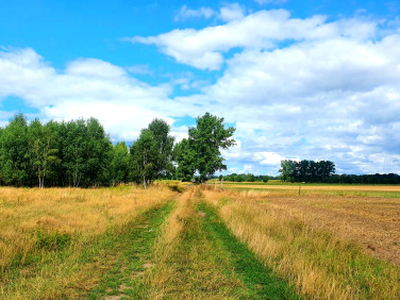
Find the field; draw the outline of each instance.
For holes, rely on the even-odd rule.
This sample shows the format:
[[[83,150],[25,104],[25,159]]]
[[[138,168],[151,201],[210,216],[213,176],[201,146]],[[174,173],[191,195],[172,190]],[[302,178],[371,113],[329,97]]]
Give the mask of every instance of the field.
[[[213,185],[201,186],[176,187],[176,183],[169,182],[170,188],[165,184],[158,184],[147,190],[131,186],[95,189],[30,189],[0,188],[0,299],[32,299],[67,298],[118,299],[122,298],[215,299],[257,298],[294,299],[306,298],[327,299],[400,299],[400,195],[400,188],[396,186],[368,186],[302,185],[299,193],[299,185],[245,184],[225,183],[223,191]]]

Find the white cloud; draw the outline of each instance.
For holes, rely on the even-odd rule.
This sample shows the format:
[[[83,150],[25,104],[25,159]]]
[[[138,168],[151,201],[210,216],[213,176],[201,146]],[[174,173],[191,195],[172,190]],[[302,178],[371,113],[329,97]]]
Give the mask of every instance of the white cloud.
[[[279,166],[281,161],[286,159],[277,153],[271,152],[257,152],[255,153],[254,154],[254,159],[263,165],[274,165]]]
[[[314,16],[307,19],[294,19],[285,11],[258,12],[221,26],[186,31],[185,39],[197,45],[197,49],[172,47],[168,40],[176,33],[168,33],[163,36],[163,51],[167,53],[172,49],[183,56],[176,60],[192,65],[199,48],[203,54],[208,52],[221,55],[234,47],[242,47],[232,58],[224,59],[227,64],[226,69],[213,85],[203,88],[203,93],[186,99],[202,99],[203,103],[215,103],[206,107],[218,115],[224,116],[227,121],[236,124],[236,136],[240,138],[240,147],[227,152],[225,156],[236,171],[244,165],[251,166],[255,172],[263,166],[276,175],[278,163],[283,157],[293,159],[333,160],[339,166],[338,171],[352,173],[371,172],[379,161],[375,156],[386,155],[386,163],[378,168],[382,172],[388,172],[399,167],[396,156],[400,147],[400,131],[398,119],[400,111],[400,54],[397,49],[400,42],[400,35],[394,30],[383,35],[379,28],[380,21],[367,21],[363,19],[340,19],[334,22],[327,22],[324,16]],[[208,65],[209,69],[222,67],[222,61],[217,65]],[[290,41],[279,48],[277,41]],[[275,171],[270,167],[275,164]],[[202,38],[207,34],[208,40]]]
[[[153,118],[162,118],[172,125],[174,121],[170,116],[185,116],[186,109],[190,104],[183,105],[177,100],[170,100],[169,95],[172,91],[172,86],[168,84],[156,86],[151,86],[132,77],[122,68],[98,59],[79,59],[68,63],[65,70],[58,72],[47,63],[33,49],[24,49],[5,52],[0,52],[0,97],[14,95],[23,99],[29,105],[39,109],[41,119],[71,120],[81,117],[87,118],[92,117],[98,118],[115,140],[132,140],[137,136],[141,128],[145,127]]]
[[[270,4],[276,4],[274,5],[282,4],[287,2],[287,0],[256,0],[254,1],[261,5]]]
[[[223,20],[224,21],[233,21],[243,19],[245,15],[245,10],[243,6],[241,6],[237,3],[233,3],[222,7],[220,10],[219,18]]]
[[[141,65],[137,65],[131,66],[126,68],[127,71],[133,74],[146,75],[154,75],[154,73],[152,69],[151,69],[149,65],[145,64],[139,64]]]
[[[185,21],[192,18],[198,18],[203,17],[207,19],[208,19],[215,15],[215,11],[208,7],[202,7],[196,10],[192,9],[190,9],[185,5],[183,5],[179,12],[175,17],[174,20],[177,21]]]
[[[174,58],[179,62],[204,70],[217,70],[222,67],[224,60],[223,53],[227,52],[233,48],[268,50],[277,48],[281,42],[289,41],[314,41],[324,39],[347,37],[356,40],[364,40],[375,36],[378,22],[358,19],[346,19],[333,22],[326,22],[326,17],[317,15],[306,19],[291,18],[289,11],[281,10],[260,11],[244,16],[244,9],[237,4],[221,8],[220,17],[228,23],[223,25],[208,27],[201,30],[189,29],[178,29],[152,37],[134,37],[126,40],[139,43],[154,44],[160,48],[162,52]]]

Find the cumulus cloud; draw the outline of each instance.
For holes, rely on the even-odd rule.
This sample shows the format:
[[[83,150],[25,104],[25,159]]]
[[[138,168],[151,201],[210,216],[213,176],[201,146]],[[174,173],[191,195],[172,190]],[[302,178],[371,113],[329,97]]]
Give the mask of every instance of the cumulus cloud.
[[[185,21],[192,18],[198,18],[203,17],[207,19],[208,19],[215,15],[215,11],[208,7],[202,7],[198,9],[190,9],[185,5],[183,5],[174,19],[176,21]]]
[[[379,22],[375,21],[348,19],[332,22],[326,22],[326,17],[318,15],[305,19],[291,18],[289,11],[281,10],[260,11],[244,16],[244,10],[237,4],[221,8],[221,15],[226,24],[209,27],[200,30],[190,29],[177,29],[157,36],[145,37],[134,37],[126,40],[136,43],[153,44],[159,47],[163,53],[174,58],[179,62],[204,70],[220,70],[224,61],[223,54],[234,48],[271,50],[279,47],[279,43],[287,41],[313,41],[332,38],[346,37],[358,40],[364,40],[374,36]]]
[[[169,96],[173,87],[169,84],[151,86],[130,76],[125,69],[97,59],[78,59],[67,64],[65,70],[57,71],[32,49],[16,49],[16,50],[0,52],[0,99],[12,95],[22,98],[26,104],[39,109],[41,119],[69,120],[82,117],[86,118],[95,117],[101,121],[114,140],[132,140],[138,135],[139,131],[155,118],[164,118],[171,126],[175,122],[170,116],[184,116],[186,112],[179,100],[171,100]],[[176,136],[182,136],[178,128]]]
[[[371,172],[380,161],[377,157],[386,157],[385,161],[397,162],[397,153],[400,148],[399,123],[396,119],[400,112],[399,98],[400,92],[400,55],[397,50],[400,38],[396,30],[389,31],[381,30],[382,21],[351,18],[328,22],[326,17],[317,15],[306,19],[291,18],[285,9],[258,12],[227,21],[224,25],[208,27],[201,30],[188,29],[170,32],[154,37],[145,38],[148,43],[158,45],[164,53],[175,58],[180,62],[202,69],[216,70],[227,64],[223,74],[214,84],[203,88],[203,94],[187,98],[203,99],[203,103],[213,103],[207,107],[216,114],[225,116],[227,121],[236,124],[236,135],[241,141],[240,147],[226,152],[227,159],[234,164],[239,162],[256,170],[271,170],[268,166],[272,161],[278,162],[281,158],[296,159],[332,160],[337,163],[339,172],[358,173]],[[219,58],[215,62],[198,59],[207,52]],[[376,168],[377,172],[389,172],[394,165],[387,163]],[[241,47],[231,58],[224,56],[227,51]],[[177,35],[185,42],[178,44],[173,43]]]
[[[245,15],[245,8],[237,3],[232,3],[234,4],[229,4],[221,8],[220,11],[219,18],[223,20],[224,21],[231,21],[243,19]]]

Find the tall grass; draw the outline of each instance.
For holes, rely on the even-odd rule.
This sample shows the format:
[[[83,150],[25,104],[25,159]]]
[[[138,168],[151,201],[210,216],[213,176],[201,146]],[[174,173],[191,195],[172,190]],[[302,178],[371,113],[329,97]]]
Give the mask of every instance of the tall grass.
[[[267,193],[276,196],[326,196],[349,197],[373,197],[375,198],[379,197],[388,198],[400,198],[400,187],[391,185],[349,185],[305,184],[307,185],[299,184],[289,184],[285,185],[253,183],[224,183],[224,187],[227,189],[237,191],[253,191],[263,193]]]
[[[69,284],[73,285],[84,279],[87,284],[95,284],[97,277],[93,274],[86,274],[84,265],[102,247],[94,248],[90,246],[108,242],[105,235],[122,230],[125,226],[141,213],[155,206],[160,206],[175,195],[169,188],[161,187],[151,188],[145,191],[135,187],[127,186],[108,189],[72,189],[68,188],[42,189],[32,189],[0,188],[0,298],[13,298],[17,299],[38,298],[53,298],[62,296]]]
[[[334,228],[330,231],[318,230],[312,224],[299,220],[283,217],[281,212],[268,205],[260,205],[254,198],[243,193],[217,193],[206,189],[203,193],[207,202],[217,208],[221,217],[236,236],[245,243],[268,265],[295,285],[299,293],[309,297],[323,299],[400,299],[400,269],[389,262],[376,259],[368,255],[353,242],[341,239],[334,234]]]
[[[152,287],[149,297],[151,299],[223,299],[236,299],[245,292],[246,288],[239,278],[231,271],[230,258],[204,230],[204,212],[198,210],[197,206],[198,202],[196,189],[194,188],[181,196],[174,211],[166,222],[161,236],[154,250],[154,261],[155,265],[148,279],[148,285]]]

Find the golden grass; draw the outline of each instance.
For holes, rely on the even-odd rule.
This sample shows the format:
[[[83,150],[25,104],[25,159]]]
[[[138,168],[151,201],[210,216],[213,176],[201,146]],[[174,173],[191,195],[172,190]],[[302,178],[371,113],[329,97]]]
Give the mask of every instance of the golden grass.
[[[176,206],[174,210],[163,225],[162,232],[155,244],[154,251],[154,261],[156,265],[156,268],[152,269],[147,278],[147,285],[152,287],[151,293],[151,298],[156,299],[164,297],[168,293],[171,286],[168,282],[175,276],[175,269],[169,262],[176,251],[175,249],[179,244],[179,236],[181,235],[188,218],[193,214],[191,202],[194,195],[195,190],[191,189],[183,194],[177,199]]]
[[[27,255],[33,251],[37,251],[38,230],[50,235],[58,233],[70,236],[73,241],[76,237],[82,240],[87,239],[105,232],[107,228],[113,228],[122,227],[140,212],[158,204],[162,203],[171,198],[174,193],[165,187],[151,188],[145,191],[137,187],[127,186],[126,187],[93,189],[56,188],[46,189],[0,188],[0,259],[1,273],[5,272],[13,262],[23,265]]]
[[[273,196],[300,196],[328,196],[351,197],[366,197],[370,198],[372,197],[377,198],[381,197],[390,198],[400,198],[400,185],[322,185],[314,184],[316,185],[300,184],[283,185],[263,184],[251,184],[245,183],[243,184],[231,183],[224,185],[224,188],[233,190],[244,191],[249,190],[261,192]]]
[[[284,206],[279,205],[280,201],[288,201],[283,193],[280,197],[272,196],[267,192],[243,191],[239,192],[229,191],[217,193],[210,189],[203,191],[206,201],[219,209],[220,216],[224,220],[235,235],[244,242],[266,263],[296,286],[298,292],[309,297],[323,299],[355,299],[360,298],[383,299],[400,299],[400,268],[389,262],[380,261],[368,255],[347,236],[337,235],[337,227],[348,228],[356,224],[349,222],[336,226],[332,223],[321,228],[321,222],[317,214],[309,214],[309,210],[301,209],[297,202],[308,202],[311,207],[316,203],[338,209],[337,213],[342,214],[346,209],[351,210],[349,199],[341,198],[342,202],[336,197],[333,203],[329,202],[326,198],[316,202],[309,199],[304,200],[299,197]],[[363,209],[373,215],[381,215],[381,219],[385,218],[379,208],[375,212],[373,206]],[[290,204],[297,208],[291,210]],[[385,201],[392,203],[393,199]],[[361,226],[358,230],[363,231]],[[390,213],[385,216],[390,217]]]
[[[312,185],[302,184],[284,185],[262,184],[239,184],[231,183],[228,185],[229,187],[258,189],[273,190],[277,189],[282,190],[298,190],[300,186],[302,190],[313,191],[375,191],[400,192],[400,185],[334,185],[336,184],[328,185]]]
[[[203,212],[195,210],[198,199],[198,188],[191,188],[179,197],[175,209],[164,224],[163,231],[154,248],[154,261],[155,265],[147,277],[147,285],[152,287],[149,293],[149,299],[232,299],[236,299],[237,290],[243,288],[243,283],[233,275],[227,276],[224,269],[224,263],[228,264],[228,257],[220,257],[218,265],[215,260],[214,244],[205,236],[202,227]]]

